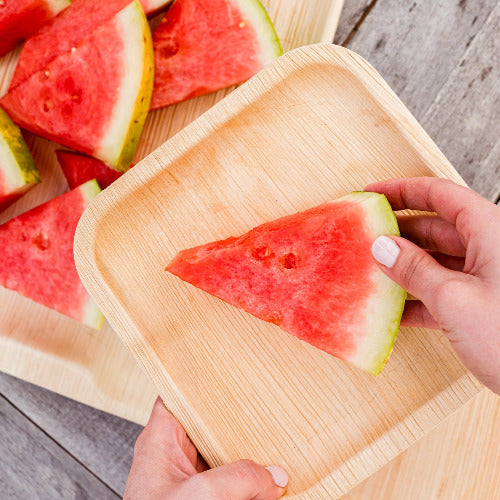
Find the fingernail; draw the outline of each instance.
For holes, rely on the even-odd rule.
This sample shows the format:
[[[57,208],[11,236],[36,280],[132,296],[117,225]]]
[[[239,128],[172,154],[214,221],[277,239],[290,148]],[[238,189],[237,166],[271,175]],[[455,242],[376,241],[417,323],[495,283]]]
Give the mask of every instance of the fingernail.
[[[371,249],[373,257],[380,263],[384,265],[389,268],[392,268],[396,262],[400,252],[400,249],[396,242],[390,238],[386,236],[379,236],[372,245]]]
[[[288,475],[286,471],[282,468],[278,466],[269,466],[265,468],[270,472],[270,473],[276,486],[281,487],[286,487],[288,483]]]

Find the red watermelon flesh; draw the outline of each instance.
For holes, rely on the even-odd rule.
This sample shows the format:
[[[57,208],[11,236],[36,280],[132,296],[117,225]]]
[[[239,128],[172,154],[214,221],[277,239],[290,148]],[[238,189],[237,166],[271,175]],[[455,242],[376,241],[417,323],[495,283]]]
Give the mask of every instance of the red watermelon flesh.
[[[262,5],[256,0],[213,0],[209,2],[202,0],[176,0],[165,16],[153,36],[153,44],[155,55],[155,81],[151,109],[162,107],[239,83],[248,79],[282,53],[280,45],[273,27]]]
[[[20,42],[34,33],[62,10],[70,5],[70,0],[4,0],[0,2],[0,57],[11,50]]]
[[[0,286],[13,290],[24,296],[94,328],[99,329],[102,323],[103,317],[81,283],[76,270],[73,254],[73,239],[78,221],[89,202],[100,191],[95,179],[72,191],[68,192],[17,217],[0,226]]]
[[[381,234],[399,234],[396,220],[385,196],[371,193],[354,193],[335,202],[329,203],[264,224],[243,235],[181,251],[165,269],[171,273],[201,289],[262,319],[277,325],[287,332],[329,353],[375,374],[380,372],[392,349],[404,305],[405,292],[380,271],[371,254],[371,246],[375,238]]]
[[[131,0],[108,0],[104,1],[88,0],[73,0],[72,5],[38,31],[35,35],[28,39],[23,47],[11,84],[11,88],[19,84],[33,74],[45,68],[55,58],[69,51],[97,28],[108,21],[129,4]],[[164,0],[143,0],[142,4],[147,15],[159,10],[171,2]]]
[[[122,173],[110,168],[103,162],[94,158],[74,152],[62,150],[57,150],[56,153],[58,161],[62,168],[64,174],[68,183],[69,188],[72,189],[92,179],[96,179],[102,190],[106,188],[122,175]]]
[[[102,24],[106,23],[128,4],[131,0],[108,0],[104,1],[86,0],[74,0],[70,6],[44,26],[32,37],[28,39],[23,47],[10,87],[14,87],[25,80],[30,76],[45,68],[56,57],[69,51]]]
[[[67,52],[58,56],[38,72],[11,89],[0,101],[0,105],[7,111],[15,122],[23,128],[58,143],[96,157],[121,170],[128,168],[140,135],[147,111],[152,88],[151,41],[147,39],[147,24],[139,4],[132,2],[109,21],[96,29]]]
[[[1,99],[0,103],[18,125],[27,130],[72,148],[91,154],[108,124],[102,117],[110,117],[121,77],[120,51],[123,45],[122,40],[118,37],[113,23],[107,23],[96,30],[80,44],[75,47],[75,51],[66,53],[57,58],[47,65],[44,70],[34,74],[21,84],[11,90]],[[109,46],[103,47],[102,40],[109,40]]]

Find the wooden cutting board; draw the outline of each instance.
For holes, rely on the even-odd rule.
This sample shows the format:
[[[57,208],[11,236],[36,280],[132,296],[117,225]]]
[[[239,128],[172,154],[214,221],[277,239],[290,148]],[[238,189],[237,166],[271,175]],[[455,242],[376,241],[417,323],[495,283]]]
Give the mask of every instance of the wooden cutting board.
[[[164,267],[181,249],[243,233],[261,223],[320,204],[374,181],[393,177],[432,175],[464,182],[393,92],[370,65],[348,49],[322,44],[299,49],[284,56],[176,135],[93,201],[80,222],[75,239],[75,256],[80,275],[113,327],[154,382],[167,406],[173,411],[211,467],[248,456],[262,464],[281,464],[290,474],[289,499],[329,499],[342,494],[382,466],[475,395],[482,387],[468,375],[441,334],[423,329],[402,329],[387,367],[378,378],[351,367],[264,322],[201,291],[164,272]]]
[[[157,391],[106,322],[100,332],[85,327],[74,321],[14,293],[0,288],[0,370],[95,407],[142,424],[147,421]],[[301,45],[322,41],[332,41],[344,0],[263,0],[274,23],[284,49],[288,50]],[[149,113],[135,160],[141,159],[233,90],[228,89]],[[67,185],[54,154],[55,144],[27,133],[27,139],[44,181],[6,211],[0,214],[0,223],[66,191]],[[0,96],[5,93],[12,77],[19,54],[18,49],[0,59]]]

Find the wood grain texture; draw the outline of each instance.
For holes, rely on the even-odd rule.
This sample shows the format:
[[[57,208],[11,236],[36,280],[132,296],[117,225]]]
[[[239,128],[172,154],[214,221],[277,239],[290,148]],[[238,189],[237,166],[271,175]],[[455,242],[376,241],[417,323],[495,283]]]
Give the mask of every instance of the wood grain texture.
[[[494,431],[499,418],[500,399],[489,396],[486,407],[482,402],[484,394],[449,418],[433,431],[346,496],[350,500],[380,499],[391,500],[458,500],[497,500],[500,496],[499,487],[487,489],[500,474],[498,459],[500,437]],[[15,398],[16,404],[30,412],[31,417],[60,443],[67,443],[65,435],[74,427],[73,443],[68,444],[73,454],[93,471],[101,470],[100,475],[116,492],[125,483],[128,472],[123,464],[114,470],[112,476],[106,472],[108,459],[122,455],[132,456],[133,438],[126,442],[127,437],[134,435],[135,426],[124,421],[110,425],[109,416],[103,413],[97,418],[96,410],[82,405],[63,404],[57,395],[40,390],[42,396],[36,397],[39,389],[4,375],[0,390]],[[450,118],[441,133],[450,138],[440,136],[440,127],[432,128],[433,119],[439,120],[442,113],[448,115],[448,105],[457,106],[456,110],[467,109],[477,123],[489,119],[498,107],[494,107],[490,93],[467,92],[457,105],[454,92],[460,85],[461,78],[474,72],[475,58],[468,52],[464,65],[469,68],[465,75],[457,71],[455,84],[450,86],[449,75],[445,80],[445,91],[439,90],[440,104],[432,104],[436,96],[432,92],[413,97],[409,89],[404,97],[406,102],[417,102],[417,108],[432,110],[432,117],[421,117],[425,126],[446,155],[453,156],[453,163],[462,176],[483,194],[488,195],[490,188],[498,179],[498,174],[491,166],[498,165],[498,145],[478,164],[470,164],[464,160],[470,143],[474,143],[474,153],[483,158],[483,150],[490,146],[480,143],[481,129],[477,126],[473,127],[473,137],[463,141],[453,140],[453,136],[460,137],[463,131],[463,121]],[[422,9],[418,16],[414,17],[408,29],[414,31],[413,38],[425,38],[431,30],[438,30],[452,22],[444,9],[429,22],[426,11]],[[336,39],[339,43],[343,43],[361,15],[364,2],[360,0],[346,0]],[[382,69],[379,60],[377,65],[386,79],[392,82],[405,69],[407,79],[413,79],[414,66],[409,63],[402,66],[388,47],[386,63]],[[405,14],[382,0],[378,0],[384,7],[384,12],[378,15],[386,17],[386,30],[398,33],[405,22]],[[0,470],[7,460],[12,473],[7,480],[16,483],[16,468],[22,469],[27,457],[22,453],[14,455],[4,452],[5,443],[0,446]],[[407,57],[433,60],[437,57],[431,44],[424,45],[428,55],[423,58],[421,45],[413,43]],[[456,57],[456,47],[443,38],[438,57],[445,62],[450,57]],[[469,46],[485,52],[490,52],[491,40],[479,33]],[[354,40],[360,47],[372,28],[374,38],[380,29],[379,23],[373,23]],[[374,44],[363,48],[363,53],[370,62],[379,56]],[[483,16],[490,16],[482,2],[469,2],[469,6]],[[446,444],[449,439],[467,444],[450,449]],[[0,72],[0,89],[3,81],[8,81],[10,75]],[[462,27],[463,38],[468,40],[473,34]],[[430,69],[426,75],[430,84],[435,77]],[[459,0],[445,0],[451,9]],[[88,430],[84,424],[87,415],[92,424]],[[443,76],[436,75],[442,90]],[[107,442],[106,449],[101,448],[100,440]],[[41,478],[38,489],[43,490],[44,484]],[[104,437],[107,431],[113,439],[108,440]],[[443,447],[450,451],[447,455],[441,452]],[[492,26],[492,35],[500,28]],[[450,75],[462,61],[458,60]],[[464,435],[464,422],[469,425]],[[491,105],[475,106],[477,102]],[[41,415],[37,416],[37,404]],[[369,20],[373,12],[362,23]],[[64,411],[57,411],[59,405]],[[466,48],[460,58],[464,57]]]
[[[334,39],[334,43],[340,45],[345,45],[354,35],[371,11],[377,0],[346,0],[344,4]]]
[[[475,36],[459,62],[451,73],[434,101],[422,118],[422,124],[454,165],[463,172],[465,180],[473,189],[494,202],[498,200],[500,193],[500,40],[499,32],[500,22],[500,3],[497,4],[485,21],[480,32]]]
[[[0,429],[0,441],[2,445],[2,467],[0,467],[0,479],[1,497],[5,499],[43,499],[70,498],[81,499],[92,498],[105,500],[110,499],[119,499],[118,495],[111,490],[23,415],[4,398],[0,395],[0,418],[2,422]]]
[[[5,374],[0,374],[0,394],[32,422],[68,453],[93,474],[119,495],[123,494],[133,455],[133,445],[141,429],[138,425],[92,408]],[[21,453],[14,458],[10,457],[13,467],[24,459]],[[2,455],[0,470],[6,458]]]
[[[145,423],[156,395],[156,391],[107,323],[99,333],[10,291],[0,288],[0,370],[42,386],[85,403],[139,423]],[[319,42],[324,38],[332,40],[343,0],[268,0],[263,3],[268,9],[283,45],[286,50],[305,43]],[[134,161],[140,160],[230,92],[231,88],[150,113]],[[67,190],[67,185],[54,154],[55,144],[27,133],[27,139],[39,168],[43,182],[0,215],[0,223]],[[19,53],[19,48],[0,60],[0,96],[7,90]]]
[[[402,2],[398,0],[378,0],[368,16],[347,46],[367,59],[378,70],[417,119],[421,119],[453,71],[460,62],[465,51],[488,18],[498,0],[450,1],[419,0]]]
[[[342,498],[342,500],[396,500],[400,499],[411,500],[455,500],[459,499],[476,500],[495,500],[500,498],[500,425],[500,410],[499,397],[488,391],[484,391],[462,409],[443,423],[404,453]]]
[[[459,176],[378,74],[364,60],[346,50],[329,45],[318,45],[297,50],[281,58],[177,135],[94,200],[80,222],[75,239],[75,258],[82,278],[116,330],[157,385],[166,404],[179,419],[211,466],[247,456],[261,463],[283,464],[292,477],[287,496],[299,499],[329,498],[343,493],[400,452],[474,395],[481,387],[464,372],[446,340],[432,331],[403,329],[391,360],[380,378],[374,379],[287,335],[273,325],[261,321],[163,273],[164,265],[181,249],[241,233],[265,221],[308,208],[364,186],[371,181],[397,176],[426,175],[446,176],[462,183]]]
[[[499,165],[499,146],[497,141],[500,136],[498,73],[498,31],[500,27],[498,15],[498,2],[467,2],[468,17],[456,19],[450,15],[460,3],[464,7],[466,2],[444,1],[430,18],[427,8],[423,8],[410,19],[403,11],[404,5],[409,9],[413,4],[431,8],[428,2],[416,2],[395,6],[393,1],[378,0],[376,9],[372,11],[348,46],[360,51],[373,61],[388,81],[401,86],[398,91],[404,93],[403,98],[421,118],[421,123],[463,177],[474,189],[494,202],[498,201]],[[495,479],[500,477],[499,453],[500,437],[493,429],[498,426],[500,399],[488,393],[479,397],[448,419],[435,430],[346,496],[346,500],[362,500],[369,499],[400,500],[442,499],[495,500],[500,497],[500,487]],[[381,56],[377,42],[385,32],[389,40]],[[460,33],[465,43],[445,34],[451,26]],[[397,54],[402,43],[408,47],[405,60]],[[426,79],[427,91],[415,88]],[[436,64],[443,64],[445,72],[433,70]],[[415,84],[406,88],[404,82],[414,80]],[[426,43],[427,36],[434,37],[434,43]],[[479,30],[476,24],[480,19],[484,20]]]

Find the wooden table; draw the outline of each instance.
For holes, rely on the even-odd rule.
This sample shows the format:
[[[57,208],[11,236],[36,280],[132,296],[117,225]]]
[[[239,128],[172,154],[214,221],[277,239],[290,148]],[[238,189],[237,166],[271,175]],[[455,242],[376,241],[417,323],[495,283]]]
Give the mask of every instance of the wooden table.
[[[484,196],[498,204],[500,199],[500,7],[499,0],[418,0],[411,2],[396,0],[347,0],[335,41],[359,52],[379,70],[470,185]],[[0,498],[119,498],[123,492],[132,457],[134,441],[141,429],[136,425],[85,406],[0,373]],[[345,496],[348,500],[476,499],[487,500],[500,498],[500,399],[486,390],[407,451]]]

